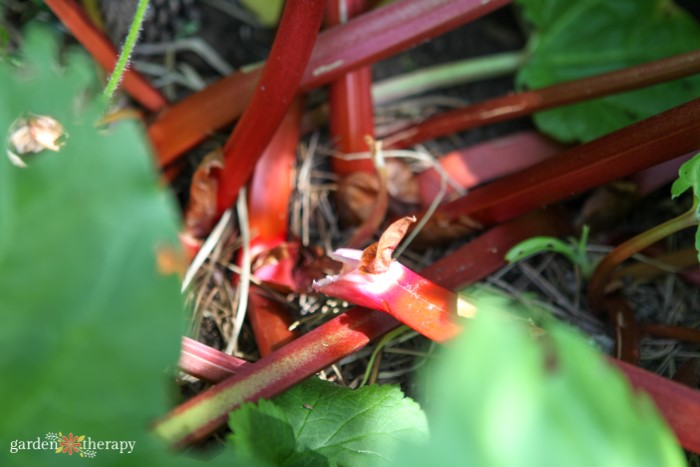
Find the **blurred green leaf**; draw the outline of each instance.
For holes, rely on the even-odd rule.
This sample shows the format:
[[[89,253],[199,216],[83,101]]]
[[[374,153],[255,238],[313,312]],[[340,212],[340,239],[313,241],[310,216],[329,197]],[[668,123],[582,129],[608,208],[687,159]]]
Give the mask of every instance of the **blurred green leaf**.
[[[284,0],[242,0],[242,4],[255,15],[255,16],[263,27],[274,27],[279,21],[284,4]]]
[[[700,27],[695,20],[669,0],[517,0],[523,6],[525,15],[536,29],[530,45],[532,56],[518,74],[518,85],[534,89],[624,68],[696,49],[700,41]],[[572,142],[591,140],[688,101],[700,95],[700,77],[696,76],[681,80],[572,105],[535,114],[535,122],[541,130],[561,141]]]
[[[524,321],[482,306],[476,318],[461,337],[447,348],[438,363],[425,375],[426,393],[425,405],[431,429],[431,442],[426,445],[403,445],[397,466],[512,466],[525,467],[558,466],[684,466],[684,457],[675,439],[656,411],[648,397],[633,393],[624,378],[577,334],[560,324],[549,323],[547,337],[536,342]]]
[[[413,441],[426,439],[427,426],[424,414],[415,402],[405,397],[398,387],[383,385],[368,386],[355,390],[340,387],[331,383],[312,378],[271,401],[262,400],[257,404],[246,404],[230,414],[229,424],[234,433],[230,438],[237,453],[264,460],[275,466],[300,466],[333,465],[352,466],[389,465],[391,454],[401,440],[409,439]]]
[[[158,255],[177,256],[179,223],[171,196],[160,187],[141,127],[126,121],[105,132],[95,126],[103,111],[92,66],[83,54],[65,53],[65,66],[59,66],[56,39],[44,30],[31,29],[26,33],[21,68],[0,61],[0,141],[7,141],[9,128],[18,117],[46,115],[60,122],[67,134],[63,148],[58,152],[47,151],[27,157],[28,169],[13,166],[3,152],[0,158],[0,338],[4,351],[0,354],[3,382],[0,387],[2,453],[0,465],[53,465],[60,462],[75,463],[75,455],[57,454],[51,450],[8,452],[12,440],[44,440],[47,433],[85,435],[93,440],[136,441],[132,454],[98,450],[93,461],[101,465],[192,465],[192,459],[179,459],[147,432],[149,424],[168,410],[169,376],[167,370],[176,366],[184,315],[177,276],[158,269]]]

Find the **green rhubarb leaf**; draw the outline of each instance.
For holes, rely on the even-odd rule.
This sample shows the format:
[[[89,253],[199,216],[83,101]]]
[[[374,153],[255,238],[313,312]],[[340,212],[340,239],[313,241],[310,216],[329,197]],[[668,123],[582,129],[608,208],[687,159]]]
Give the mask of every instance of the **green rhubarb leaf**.
[[[397,466],[456,466],[460,465],[538,467],[544,465],[563,467],[572,466],[679,466],[685,464],[682,451],[647,396],[633,392],[623,376],[616,370],[578,334],[560,324],[549,324],[547,336],[537,341],[523,320],[499,314],[497,309],[480,308],[478,315],[461,337],[450,346],[425,376],[425,404],[431,429],[431,441],[427,445],[403,445]]]
[[[700,221],[700,152],[691,159],[683,164],[679,170],[679,178],[673,184],[671,188],[672,196],[674,199],[684,193],[691,188],[693,192],[693,206],[695,210],[695,218]],[[698,252],[698,258],[700,261],[700,225],[696,233],[695,247]]]
[[[355,391],[316,379],[310,379],[271,401],[260,400],[258,404],[246,404],[230,414],[229,424],[234,433],[230,439],[237,453],[253,458],[259,458],[277,466],[331,465],[354,466],[387,465],[392,461],[391,456],[397,445],[403,440],[426,440],[427,426],[424,414],[415,402],[405,397],[397,387],[385,385],[364,387]]]
[[[3,373],[0,395],[2,422],[0,426],[0,465],[50,465],[74,461],[81,454],[102,465],[192,465],[192,459],[179,459],[148,432],[149,423],[166,412],[172,402],[168,371],[176,365],[184,317],[178,277],[161,266],[178,253],[178,219],[172,197],[160,186],[141,126],[127,121],[104,131],[95,124],[104,111],[93,66],[84,54],[67,50],[63,67],[57,63],[58,49],[56,39],[44,30],[31,29],[24,36],[20,67],[0,61],[0,141],[4,142],[0,159],[0,337],[3,347],[0,363]],[[64,128],[63,145],[57,152],[45,151],[25,157],[28,168],[15,167],[5,155],[5,142],[31,120],[40,116],[53,119]],[[60,434],[80,439],[82,452],[58,453],[46,446]],[[103,449],[88,442],[118,441],[124,450]]]
[[[624,68],[696,49],[700,41],[700,25],[670,0],[518,0],[535,29],[530,46],[532,54],[528,63],[518,72],[518,85],[534,89]],[[591,140],[688,101],[700,94],[700,76],[680,80],[539,113],[533,118],[541,130],[561,141],[572,142]]]

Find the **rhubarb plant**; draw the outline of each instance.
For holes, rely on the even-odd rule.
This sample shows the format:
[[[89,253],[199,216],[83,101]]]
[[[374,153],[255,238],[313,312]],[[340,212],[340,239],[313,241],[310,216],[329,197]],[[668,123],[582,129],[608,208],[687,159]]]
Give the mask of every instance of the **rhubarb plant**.
[[[248,464],[363,464],[408,456],[401,464],[450,463],[454,458],[480,464],[512,462],[538,464],[543,451],[560,465],[574,462],[677,465],[679,452],[645,399],[632,399],[627,388],[581,342],[552,326],[540,345],[524,341],[511,318],[489,321],[492,308],[460,300],[451,288],[483,277],[503,265],[503,253],[525,235],[561,235],[560,229],[535,217],[499,225],[419,275],[391,257],[409,222],[406,218],[390,227],[376,244],[362,251],[345,249],[335,253],[346,269],[317,284],[319,290],[367,307],[350,310],[290,342],[274,339],[263,359],[251,364],[184,341],[181,369],[217,384],[181,405],[152,425],[154,433],[179,448],[205,438],[229,419],[235,451]],[[108,434],[114,429],[132,431],[145,461],[174,464],[144,429],[164,407],[162,370],[175,361],[169,353],[177,346],[182,306],[174,277],[183,262],[176,246],[176,225],[166,197],[157,189],[138,130],[126,122],[97,135],[92,126],[103,108],[85,97],[86,67],[71,65],[60,87],[34,73],[23,73],[10,88],[0,119],[14,160],[29,167],[0,166],[0,263],[5,274],[0,285],[0,305],[18,315],[0,333],[16,352],[6,362],[19,381],[4,391],[10,427],[24,430],[65,419]],[[203,197],[218,201],[213,218],[229,207],[254,171],[266,171],[260,158],[295,94],[338,79],[350,71],[505,5],[508,0],[407,0],[374,10],[324,32],[320,43],[313,45],[321,15],[321,0],[288,2],[274,48],[263,72],[236,73],[168,109],[160,98],[128,83],[137,75],[127,73],[124,87],[156,115],[149,132],[164,163],[239,115],[243,115],[224,150],[224,167],[214,170],[219,186],[205,188]],[[700,101],[692,102],[631,126],[491,184],[441,208],[436,217],[437,227],[455,221],[476,228],[502,221],[697,148]],[[412,410],[414,426],[424,429],[421,413],[393,387],[371,387],[355,392],[314,381],[294,386],[399,326],[397,319],[460,353],[430,377],[425,404],[434,430],[427,446],[414,441],[395,455],[382,437],[350,428],[382,425],[389,438],[405,424],[399,413]],[[472,125],[662,81],[696,68],[699,55],[692,53],[598,77],[511,96],[472,109]],[[698,451],[700,443],[691,423],[700,411],[700,396],[657,377],[620,365],[635,383],[651,392],[685,447]],[[73,0],[48,1],[87,47],[101,43]],[[540,2],[570,21],[590,7]],[[44,328],[32,357],[26,357],[23,337]],[[330,445],[317,434],[327,429],[349,441]],[[112,67],[114,48],[91,49]],[[698,182],[685,180],[674,186],[676,196]],[[593,383],[602,376],[611,382],[608,395]],[[697,224],[697,204],[682,222]],[[267,217],[269,219],[286,229],[287,216]],[[281,208],[265,203],[272,214],[288,205],[279,197]],[[466,327],[467,344],[453,342]],[[475,326],[456,316],[471,317],[479,310]],[[37,138],[29,156],[26,136]],[[674,12],[672,4],[663,2],[659,11]],[[49,261],[48,273],[32,265]],[[321,429],[305,425],[319,416]],[[228,462],[230,450],[212,464]],[[48,172],[66,162],[69,170]],[[383,412],[386,400],[398,410]],[[46,107],[56,97],[61,109]],[[44,234],[46,220],[55,230]],[[593,93],[583,83],[597,83]],[[581,26],[595,23],[582,16]]]

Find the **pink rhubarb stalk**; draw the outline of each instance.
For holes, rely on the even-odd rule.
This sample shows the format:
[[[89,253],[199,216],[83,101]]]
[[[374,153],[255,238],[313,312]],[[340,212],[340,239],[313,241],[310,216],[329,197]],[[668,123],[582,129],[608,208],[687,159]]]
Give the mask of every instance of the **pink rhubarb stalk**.
[[[479,0],[401,0],[369,12],[320,34],[301,82],[301,90],[306,91],[333,81],[350,71],[388,57],[398,52],[481,17],[509,3],[512,0],[493,0],[486,2]],[[239,117],[260,75],[260,69],[246,73],[235,73],[176,104],[157,118],[149,128],[149,135],[162,165],[172,162],[185,150],[192,147],[213,132]]]
[[[285,4],[275,40],[268,60],[264,68],[255,92],[224,148],[224,167],[219,176],[219,188],[217,200],[217,210],[219,216],[234,203],[240,189],[249,179],[259,158],[280,124],[298,90],[300,81],[318,34],[325,5],[325,0],[297,0]]]
[[[237,373],[244,367],[251,364],[243,360],[224,353],[220,351],[187,337],[183,337],[182,342],[182,348],[178,366],[185,372],[193,376],[208,382],[215,383]]]
[[[342,272],[314,283],[314,290],[371,309],[383,311],[434,341],[443,342],[457,335],[461,329],[455,318],[458,313],[458,298],[456,294],[433,283],[412,271],[391,257],[393,252],[405,234],[411,222],[415,222],[415,218],[403,218],[391,225],[382,235],[379,241],[363,251],[348,249],[336,250],[333,257],[344,264]]]
[[[464,189],[471,189],[477,186],[501,177],[512,174],[532,166],[564,151],[566,147],[536,132],[530,131],[524,131],[451,152],[440,158],[439,162],[444,172],[459,186]],[[420,188],[420,196],[422,207],[427,209],[441,190],[441,176],[436,170],[431,168],[420,173],[417,177]],[[455,190],[448,186],[447,198],[454,197]]]
[[[111,73],[117,61],[118,55],[117,51],[107,36],[94,25],[84,10],[73,0],[46,0],[46,4],[107,73]],[[141,75],[131,68],[127,68],[123,76],[123,87],[134,99],[150,111],[156,112],[167,106],[167,99]]]

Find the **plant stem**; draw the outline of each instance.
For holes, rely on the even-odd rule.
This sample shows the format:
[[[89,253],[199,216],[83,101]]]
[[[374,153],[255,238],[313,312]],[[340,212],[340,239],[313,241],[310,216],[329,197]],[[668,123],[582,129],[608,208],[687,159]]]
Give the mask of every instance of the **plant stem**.
[[[370,149],[368,141],[375,136],[373,114],[373,105],[371,89],[372,76],[370,67],[366,66],[349,72],[330,84],[328,97],[330,113],[329,124],[330,132],[338,150],[344,153],[364,152]],[[334,26],[345,23],[351,18],[363,10],[364,6],[363,0],[328,0],[326,15],[327,26]],[[366,159],[349,161],[338,158],[332,158],[332,168],[335,173],[342,176],[358,171],[373,173],[374,167],[371,161]]]
[[[524,131],[493,139],[453,151],[441,157],[438,162],[444,171],[457,186],[467,190],[499,178],[519,172],[565,151],[566,147],[534,131]],[[423,208],[427,208],[433,201],[441,190],[443,176],[434,168],[430,168],[418,174],[417,177],[420,188],[420,201]],[[456,196],[456,190],[454,186],[449,186],[447,192],[452,199]]]
[[[271,255],[273,250],[284,246],[288,236],[289,206],[293,186],[294,172],[302,111],[304,106],[301,97],[296,97],[257,164],[250,183],[250,195],[248,199],[248,205],[250,230],[253,234],[251,241],[251,256],[253,260],[260,255]],[[297,333],[289,330],[292,320],[289,310],[285,305],[266,296],[264,291],[255,285],[251,290],[248,308],[248,314],[260,355],[264,356],[297,337]],[[298,256],[286,245],[288,254],[277,257],[276,261],[260,266],[253,271],[253,275],[262,281],[272,282],[277,286],[292,288],[293,283],[292,270]]]
[[[514,73],[525,62],[527,55],[525,51],[516,51],[475,58],[471,58],[431,67],[422,68],[414,72],[401,75],[378,82],[372,86],[372,94],[376,105],[381,105],[430,90],[435,90],[443,88],[497,77]]]
[[[251,176],[257,162],[276,131],[299,89],[300,82],[318,34],[326,0],[297,0],[285,4],[281,19],[268,61],[265,65],[254,95],[224,147],[224,166],[219,175],[219,188],[217,198],[217,211],[219,216],[235,202],[238,192]]]
[[[626,241],[607,254],[595,270],[588,285],[588,297],[590,309],[595,312],[603,311],[603,298],[606,292],[606,288],[610,282],[616,268],[623,262],[635,254],[672,234],[689,227],[698,225],[698,220],[695,213],[695,205],[689,211],[675,218],[654,227]]]
[[[473,228],[474,221],[483,225],[489,225],[507,220],[538,207],[547,205],[573,196],[591,188],[628,175],[700,148],[700,98],[669,110],[590,142],[581,145],[515,174],[500,179],[441,206],[421,234],[439,238],[448,227],[461,226]]]
[[[388,344],[398,337],[411,330],[408,326],[403,325],[396,328],[383,336],[379,342],[375,345],[370,358],[367,364],[366,370],[362,380],[359,385],[359,387],[363,387],[368,383],[376,361],[379,354],[384,348]]]
[[[510,3],[512,0],[491,0],[487,2],[479,0],[402,0],[366,13],[345,23],[322,32],[315,46],[301,82],[301,90],[306,91],[331,82],[350,71],[388,57],[400,51],[474,20]],[[201,91],[179,102],[156,119],[149,128],[149,134],[161,165],[172,162],[183,152],[239,116],[253,91],[261,69],[245,73],[233,73]]]
[[[191,375],[208,382],[215,383],[225,379],[230,376],[238,372],[250,363],[227,354],[187,337],[182,337],[182,348],[178,366],[185,372]]]
[[[500,97],[441,114],[412,127],[400,131],[384,139],[385,148],[400,148],[412,146],[426,140],[444,136],[452,133],[528,115],[540,111],[625,91],[636,89],[696,74],[700,69],[700,50],[690,52],[595,76],[571,81],[543,88]]]
[[[138,4],[125,41],[114,69],[104,90],[103,95],[109,104],[117,89],[128,66],[131,55],[140,33],[145,15],[149,5],[149,0],[139,0]]]
[[[93,57],[102,68],[108,72],[112,71],[118,56],[117,52],[110,40],[100,29],[95,26],[81,7],[73,0],[45,0],[46,5],[51,9],[82,45]],[[155,112],[164,108],[167,104],[165,97],[155,88],[151,85],[149,81],[133,69],[128,69],[124,72],[123,83],[125,90],[139,103],[149,110]]]

